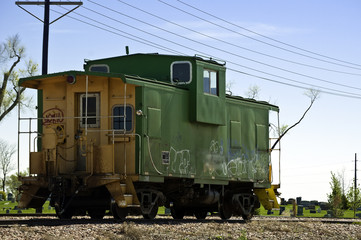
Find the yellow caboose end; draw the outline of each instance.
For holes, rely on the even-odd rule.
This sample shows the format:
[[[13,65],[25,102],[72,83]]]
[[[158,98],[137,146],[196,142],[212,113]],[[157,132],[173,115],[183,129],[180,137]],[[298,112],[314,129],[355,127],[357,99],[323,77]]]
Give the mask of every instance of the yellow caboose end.
[[[22,184],[21,189],[22,194],[19,204],[21,208],[29,207],[40,208],[51,191],[54,195],[54,189],[59,188],[59,196],[55,197],[53,203],[59,210],[58,216],[63,209],[62,203],[78,194],[94,194],[91,189],[105,186],[119,206],[130,205],[139,203],[136,196],[132,196],[133,201],[124,202],[126,193],[118,190],[121,183],[127,184],[128,195],[136,193],[127,178],[131,179],[136,173],[135,158],[136,136],[133,115],[135,103],[135,86],[124,82],[120,75],[73,72],[56,73],[26,80],[22,85],[40,90],[42,94],[39,106],[43,115],[36,119],[38,127],[37,146],[38,150],[30,153],[29,168],[31,177],[21,177]],[[67,184],[72,191],[62,192],[62,186]],[[78,188],[84,186],[91,190],[79,193]],[[34,121],[34,119],[20,119],[24,121]],[[31,129],[27,133],[34,134]],[[90,212],[92,207],[88,207]]]

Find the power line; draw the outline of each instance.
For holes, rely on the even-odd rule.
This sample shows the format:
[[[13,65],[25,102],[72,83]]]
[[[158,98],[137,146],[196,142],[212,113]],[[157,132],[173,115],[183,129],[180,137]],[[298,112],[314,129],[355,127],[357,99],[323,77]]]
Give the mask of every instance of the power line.
[[[227,67],[227,69],[231,71],[240,73],[248,76],[257,78],[271,82],[292,87],[298,88],[306,90],[309,90],[310,88],[300,86],[293,84],[287,83],[272,79],[256,75],[248,73],[238,70]],[[354,95],[356,96],[348,95],[346,94],[352,94],[354,93],[349,93],[345,94],[333,92],[326,91],[319,89],[317,89],[319,92],[332,95],[344,97],[357,99],[361,99],[360,95]],[[341,92],[343,91],[334,90],[333,91]],[[297,82],[299,81],[292,80],[292,81]],[[316,85],[312,85],[310,86],[314,86]],[[311,84],[306,84],[309,85]],[[325,87],[320,87],[323,88]]]
[[[300,53],[284,48],[278,46],[273,44],[268,43],[244,34],[238,32],[231,29],[218,24],[208,20],[204,18],[202,18],[196,15],[174,6],[162,0],[157,0],[160,2],[170,7],[187,14],[194,17],[202,20],[211,24],[227,30],[239,35],[240,35],[253,40],[282,50],[293,53],[294,54],[302,56],[316,60],[343,67],[350,68],[358,70],[361,70],[361,68],[358,68],[345,65],[325,60]],[[349,64],[361,67],[361,65],[356,64],[348,63]]]
[[[90,0],[88,1],[105,9],[111,11],[129,18],[142,23],[158,29],[174,35],[207,47],[213,49],[244,59],[253,62],[283,71],[304,77],[327,83],[352,89],[361,90],[361,88],[345,85],[322,79],[310,76],[305,74],[299,73],[292,71],[256,60],[248,58],[232,52],[221,49],[217,47],[206,44],[198,41],[173,32],[149,23],[138,19],[118,11]],[[148,32],[136,27],[130,25],[113,18],[109,17],[109,16],[83,6],[84,9],[90,11],[114,21],[132,28],[160,39],[170,42],[174,44],[191,50],[196,52],[200,50],[197,50],[184,45],[159,36]],[[357,94],[336,90],[332,91],[337,91],[348,94],[357,95]],[[315,86],[317,85],[307,84],[311,86]],[[205,53],[201,54],[210,55]],[[316,86],[319,87],[321,86]]]
[[[141,43],[146,45],[160,49],[165,51],[174,53],[182,55],[183,54],[177,51],[166,47],[155,43],[151,43],[147,40],[143,38],[139,37],[123,31],[121,30],[105,24],[92,19],[91,20],[97,23],[107,27],[123,33],[129,35],[133,37],[131,37],[127,36],[110,30],[93,24],[87,22],[77,18],[70,16],[66,16],[72,19],[83,23],[102,30],[106,31],[125,38]],[[89,19],[91,19],[87,17],[78,13],[76,13],[76,14],[85,18]],[[51,11],[56,12],[54,13],[62,14],[61,12],[57,11],[52,9]]]
[[[241,71],[239,70],[228,68],[229,70],[240,73],[245,75],[262,79],[268,81],[288,86],[290,86],[307,90],[310,88],[300,86],[293,84],[286,83],[276,80],[259,76]],[[322,90],[319,90],[320,92],[333,95],[352,98],[361,99],[361,95],[360,95],[353,93],[345,92],[333,89],[328,89],[335,92],[331,92]],[[135,40],[137,39],[131,39],[163,50],[164,50],[164,47],[149,41],[143,38],[141,38],[144,41]],[[124,33],[129,34],[116,28],[110,26],[78,13],[75,13],[78,15],[95,22]],[[72,18],[92,26],[96,27],[100,29],[114,33],[115,32],[111,31],[75,18],[71,17]],[[325,88],[320,86],[304,83],[297,81],[284,78],[290,81],[292,81],[311,86],[314,87],[323,88]],[[173,43],[183,47],[197,52],[197,50],[183,45],[178,43],[172,42]],[[243,66],[233,62],[227,61],[230,63],[243,67],[245,66]],[[125,35],[115,33],[116,34],[123,37],[130,38],[125,36],[123,36]],[[264,73],[265,74],[269,74],[264,72],[253,69],[252,70]],[[199,52],[202,54],[208,55],[210,54]],[[132,35],[130,35],[136,38],[139,38],[139,37]],[[272,75],[282,78],[284,77],[281,77],[276,75]],[[178,52],[182,55],[186,55],[185,54]],[[101,14],[102,16],[106,16],[107,15]],[[164,40],[169,41],[169,40],[162,38]],[[140,30],[144,33],[146,31]],[[341,92],[342,93],[334,93],[336,92]],[[90,11],[97,12],[93,10],[92,10]],[[356,95],[357,96],[352,96],[352,95]],[[216,58],[218,57],[214,57],[212,58]],[[154,46],[157,45],[159,46]],[[346,94],[341,94],[344,93]]]
[[[359,94],[352,93],[343,91],[320,86],[308,83],[306,83],[288,78],[273,74],[269,73],[259,70],[241,65],[233,62],[229,62],[229,63],[245,68],[258,72],[264,74],[279,78],[284,79],[288,81],[310,86],[314,88],[320,88],[332,91],[335,91],[344,94],[353,95],[361,97],[361,95]],[[322,90],[318,90],[325,93],[331,93]],[[264,79],[264,80],[268,79],[268,81],[271,81],[267,78]],[[233,69],[229,68],[227,68],[231,70]],[[272,80],[272,81],[276,81],[277,80]],[[306,89],[310,89],[308,88],[303,88]],[[257,76],[260,78],[263,78],[261,77]]]
[[[357,76],[361,76],[361,74],[341,71],[311,65],[294,61],[267,54],[243,47],[232,43],[200,32],[176,23],[169,20],[161,17],[157,15],[144,10],[121,0],[116,0],[119,2],[130,7],[154,17],[162,20],[166,22],[182,28],[208,38],[224,43],[228,45],[248,51],[254,53],[272,58],[289,63],[295,64],[303,66],[312,68],[326,71],[339,73],[344,74]]]
[[[234,26],[251,33],[273,41],[284,45],[290,47],[312,54],[322,57],[337,61],[361,67],[361,65],[353,63],[338,59],[334,58],[324,55],[311,51],[298,47],[294,45],[290,44],[284,42],[261,34],[246,28],[238,25],[209,13],[202,10],[191,5],[180,0],[176,0],[179,2],[185,5],[203,13],[210,16]]]

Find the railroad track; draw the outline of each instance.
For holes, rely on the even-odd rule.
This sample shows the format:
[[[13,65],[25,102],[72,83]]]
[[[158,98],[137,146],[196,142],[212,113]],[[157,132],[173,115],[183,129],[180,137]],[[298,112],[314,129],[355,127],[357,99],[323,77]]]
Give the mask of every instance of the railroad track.
[[[119,224],[123,222],[110,217],[106,217],[100,220],[91,219],[83,216],[77,217],[70,220],[58,219],[55,214],[6,214],[0,215],[0,227],[23,226],[53,226],[89,224]],[[219,217],[211,216],[204,220],[198,220],[192,217],[188,217],[181,220],[176,220],[169,216],[163,215],[151,220],[147,220],[140,217],[128,217],[125,222],[132,222],[136,224],[152,224],[152,223],[160,225],[165,224],[198,223],[227,223],[231,224],[248,223],[241,218],[236,218],[234,217],[228,220],[221,220]],[[257,216],[250,221],[262,222],[266,221],[285,222],[291,223],[294,222],[313,222],[339,224],[361,224],[361,219],[347,219],[325,218],[307,218],[279,217]]]

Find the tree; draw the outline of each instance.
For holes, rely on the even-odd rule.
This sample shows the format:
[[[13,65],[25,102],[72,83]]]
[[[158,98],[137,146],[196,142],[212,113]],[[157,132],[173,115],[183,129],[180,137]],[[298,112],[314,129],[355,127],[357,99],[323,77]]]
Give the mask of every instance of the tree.
[[[348,204],[349,202],[349,207],[351,207],[354,211],[354,219],[356,216],[356,209],[360,207],[361,207],[361,192],[359,188],[360,187],[356,187],[356,190],[354,186],[351,186],[347,194]]]
[[[251,85],[246,93],[246,96],[249,98],[253,99],[257,99],[259,98],[260,90],[261,90],[259,86],[255,85]]]
[[[24,94],[25,88],[18,85],[19,80],[19,76],[33,76],[37,71],[38,65],[32,62],[32,60],[25,61],[25,69],[17,69],[18,65],[25,57],[25,48],[20,44],[20,40],[19,35],[15,35],[8,38],[5,42],[0,44],[0,64],[4,67],[3,72],[3,76],[0,80],[0,122],[14,109],[19,102],[23,104],[29,101],[24,101]]]
[[[342,196],[341,194],[342,205],[342,208],[343,210],[347,210],[349,208],[349,204],[348,199],[346,195],[345,177],[345,169],[341,169],[343,170],[340,172],[338,172],[338,178],[340,182]]]
[[[301,117],[296,123],[289,127],[286,125],[281,126],[280,130],[278,132],[280,133],[279,136],[275,142],[272,146],[270,150],[272,151],[277,145],[281,139],[282,138],[286,135],[288,131],[300,124],[301,122],[305,117],[307,113],[311,108],[313,105],[315,101],[315,100],[319,98],[320,94],[319,90],[311,89],[310,89],[304,93],[310,99],[310,103],[308,107],[305,111]]]
[[[233,94],[231,90],[233,88],[234,82],[233,80],[227,80],[226,83],[226,93],[232,96]]]
[[[13,194],[16,198],[17,200],[18,193],[19,195],[18,189],[21,184],[21,182],[19,180],[19,176],[23,176],[21,177],[27,176],[29,175],[28,171],[22,171],[24,172],[20,172],[19,175],[17,173],[15,174],[10,175],[8,179],[6,180],[7,192],[9,192]]]
[[[2,190],[5,192],[6,183],[7,179],[7,175],[8,175],[10,171],[14,169],[14,167],[11,161],[12,158],[16,151],[16,149],[14,145],[8,145],[4,140],[0,140],[0,171],[2,175],[1,184],[2,182]]]
[[[336,217],[340,217],[343,216],[342,203],[342,192],[340,179],[332,172],[331,173],[331,180],[330,184],[331,188],[331,192],[332,193],[328,194],[328,202],[332,211],[334,216]]]

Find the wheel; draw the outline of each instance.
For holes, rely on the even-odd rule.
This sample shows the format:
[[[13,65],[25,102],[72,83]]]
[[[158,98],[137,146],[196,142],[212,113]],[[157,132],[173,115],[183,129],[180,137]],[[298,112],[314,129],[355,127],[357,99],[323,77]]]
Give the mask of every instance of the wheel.
[[[219,205],[219,214],[221,218],[221,219],[226,220],[227,220],[232,217],[232,205],[230,201],[224,200],[222,204],[221,202]]]
[[[92,219],[103,219],[105,215],[105,209],[101,209],[101,208],[99,209],[88,209],[88,214],[91,218]]]
[[[242,218],[246,221],[250,221],[252,218],[255,212],[255,208],[253,206],[250,211],[247,213],[243,213],[241,214]]]
[[[195,217],[199,220],[204,220],[207,216],[208,212],[205,210],[198,210],[194,211],[194,213]]]
[[[159,203],[155,202],[150,212],[146,214],[142,213],[142,214],[144,218],[145,219],[149,219],[151,220],[155,218],[158,212],[158,204]]]
[[[253,215],[253,213],[248,213],[250,214],[245,215],[247,214],[243,214],[241,215],[244,220],[246,221],[250,221],[252,219]]]
[[[183,219],[185,214],[185,212],[184,208],[178,207],[171,207],[170,210],[171,210],[171,214],[174,219]]]
[[[65,209],[65,210],[60,208],[56,206],[55,207],[56,215],[57,215],[59,219],[71,219],[74,214],[74,210],[70,208]]]
[[[62,198],[59,198],[56,200],[54,205],[57,217],[60,219],[71,219],[74,214],[74,209],[71,208],[67,206],[66,202],[70,200],[62,196]]]
[[[115,219],[117,219],[123,221],[125,220],[128,214],[128,209],[126,208],[122,208],[118,207],[118,206],[115,202],[111,204],[111,211],[114,218]]]

